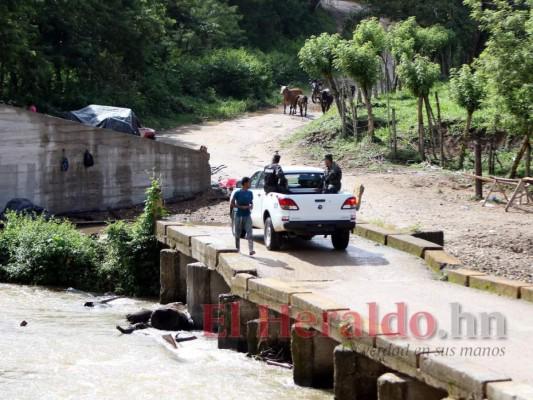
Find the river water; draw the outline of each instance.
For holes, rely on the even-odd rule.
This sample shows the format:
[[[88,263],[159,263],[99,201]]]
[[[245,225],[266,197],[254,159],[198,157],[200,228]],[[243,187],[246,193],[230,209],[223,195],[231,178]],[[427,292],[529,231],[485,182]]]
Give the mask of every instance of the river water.
[[[121,299],[104,306],[89,308],[83,307],[88,295],[35,287],[0,284],[0,399],[111,399],[115,400],[126,399],[210,399],[331,399],[331,393],[297,387],[292,381],[292,371],[274,367],[249,359],[245,355],[225,350],[218,350],[216,341],[197,334],[198,340],[181,343],[176,351],[161,338],[161,331],[152,330],[138,331],[131,335],[122,335],[114,328],[118,324],[125,325],[124,314],[143,308],[155,307],[154,303],[132,299]],[[20,327],[21,320],[28,321],[28,326]]]

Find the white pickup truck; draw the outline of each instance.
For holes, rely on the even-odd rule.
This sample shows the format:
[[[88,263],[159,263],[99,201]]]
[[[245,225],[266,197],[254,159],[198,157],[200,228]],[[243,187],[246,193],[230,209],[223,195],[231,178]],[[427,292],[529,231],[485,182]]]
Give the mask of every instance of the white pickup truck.
[[[260,170],[254,173],[251,178],[251,190],[254,196],[254,206],[252,210],[252,219],[254,228],[264,229],[264,238],[266,247],[270,250],[279,250],[284,239],[290,236],[295,236],[310,240],[316,235],[331,235],[333,247],[337,250],[344,251],[349,243],[350,233],[356,224],[356,215],[357,199],[350,193],[328,194],[322,193],[324,171],[318,168],[302,167],[283,168],[288,182],[288,193],[272,193],[266,194],[264,190],[264,171]]]

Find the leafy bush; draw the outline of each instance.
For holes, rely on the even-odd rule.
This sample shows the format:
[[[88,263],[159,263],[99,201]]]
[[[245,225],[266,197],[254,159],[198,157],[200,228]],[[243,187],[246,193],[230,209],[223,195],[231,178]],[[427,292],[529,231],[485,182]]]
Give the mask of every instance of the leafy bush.
[[[144,212],[133,224],[129,225],[121,221],[109,225],[106,231],[107,237],[105,241],[106,245],[106,255],[105,260],[98,271],[101,282],[105,282],[107,290],[112,290],[118,293],[139,296],[148,296],[157,295],[159,288],[159,255],[160,247],[155,236],[155,227],[157,219],[161,218],[165,213],[162,204],[160,182],[154,178],[151,185],[147,190]]]
[[[99,243],[78,231],[72,224],[55,219],[48,220],[40,216],[34,217],[19,215],[15,213],[8,213],[4,230],[0,232],[0,276],[8,281],[29,284],[64,286],[73,286],[83,289],[93,288],[96,282],[96,268],[102,258],[103,250]]]
[[[147,197],[143,214],[132,224],[121,222],[110,224],[106,230],[107,238],[101,241],[81,233],[69,222],[56,219],[47,220],[42,217],[34,217],[8,212],[4,230],[0,232],[0,281],[28,284],[34,284],[66,287],[71,286],[84,290],[111,291],[122,294],[141,296],[154,296],[158,294],[159,286],[159,245],[155,236],[155,223],[164,213],[159,181],[155,179],[147,190]]]
[[[272,72],[269,64],[262,62],[260,58],[251,52],[244,49],[222,49],[213,52],[203,58],[202,63],[203,80],[208,86],[213,87],[218,95],[238,99],[252,98],[261,99],[267,96],[270,91],[272,83]]]

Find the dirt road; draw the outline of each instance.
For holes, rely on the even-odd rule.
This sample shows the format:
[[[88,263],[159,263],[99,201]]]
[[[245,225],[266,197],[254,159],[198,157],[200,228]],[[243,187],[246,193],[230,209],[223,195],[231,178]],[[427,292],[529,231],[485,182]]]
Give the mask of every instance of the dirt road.
[[[472,200],[473,189],[467,185],[472,184],[459,175],[440,171],[399,167],[377,173],[358,170],[345,172],[344,189],[351,191],[360,184],[365,184],[366,191],[359,217],[367,221],[402,228],[418,228],[444,230],[447,249],[460,258],[467,267],[506,277],[533,282],[533,214],[515,210],[506,214],[501,206],[481,207],[479,203]],[[168,142],[177,142],[195,147],[206,146],[211,155],[211,166],[227,165],[220,175],[238,178],[251,173],[269,162],[273,151],[280,149],[280,141],[320,114],[315,111],[306,118],[284,115],[280,109],[248,114],[234,120],[183,127],[163,133],[161,140]],[[283,165],[317,165],[317,161],[310,161],[301,145],[281,151]],[[227,204],[197,210],[198,215],[207,213],[215,215],[220,222],[227,222]]]
[[[284,115],[283,110],[279,108],[257,113],[250,113],[233,120],[221,122],[211,122],[199,125],[186,126],[164,132],[157,139],[166,142],[183,144],[197,148],[201,146],[206,146],[211,156],[210,163],[212,167],[223,165],[228,166],[221,173],[214,176],[215,180],[223,176],[240,177],[251,174],[256,168],[261,168],[269,163],[275,150],[280,150],[280,141],[319,115],[313,111],[306,117]],[[296,160],[289,154],[282,154],[282,161],[286,164],[292,164]]]

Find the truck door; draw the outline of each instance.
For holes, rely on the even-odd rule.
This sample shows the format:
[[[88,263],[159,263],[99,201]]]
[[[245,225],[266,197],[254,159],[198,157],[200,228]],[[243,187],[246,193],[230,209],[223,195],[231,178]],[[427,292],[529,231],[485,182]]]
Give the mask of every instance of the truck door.
[[[254,206],[252,212],[252,222],[254,227],[261,228],[263,227],[263,222],[262,218],[263,210],[263,201],[265,196],[264,185],[264,171],[259,171],[252,176],[251,181],[251,189],[253,193],[254,199]]]

